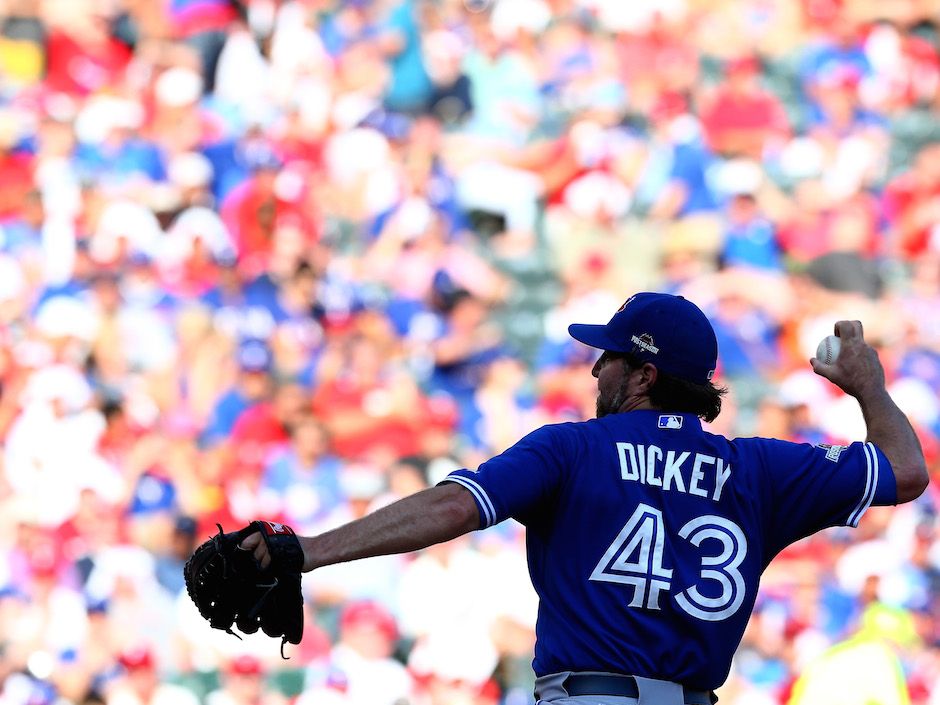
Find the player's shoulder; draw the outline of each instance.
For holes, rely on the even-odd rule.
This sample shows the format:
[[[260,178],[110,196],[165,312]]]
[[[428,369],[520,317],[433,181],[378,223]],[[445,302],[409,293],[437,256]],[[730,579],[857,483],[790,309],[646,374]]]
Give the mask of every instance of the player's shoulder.
[[[753,436],[751,437],[738,437],[727,441],[734,454],[755,461],[772,464],[785,458],[793,460],[808,456],[821,448],[824,454],[828,448],[823,445],[815,446],[809,443],[775,438]]]
[[[792,441],[783,439],[757,436],[750,436],[746,437],[737,437],[728,439],[728,443],[737,448],[753,450],[770,450],[801,449],[809,449],[813,447],[811,444]]]
[[[535,429],[526,435],[523,439],[534,442],[551,442],[557,440],[565,440],[574,438],[584,433],[587,421],[570,421],[568,422],[560,422],[545,424]]]
[[[737,452],[745,452],[752,453],[763,452],[774,449],[777,443],[777,439],[755,436],[740,436],[736,437],[730,437],[726,439],[729,446]]]
[[[592,439],[596,440],[596,433],[592,432],[592,422],[597,420],[574,421],[551,423],[540,426],[527,434],[517,442],[516,446],[520,448],[540,448],[547,449],[555,455],[569,457],[573,454],[578,454],[586,448],[592,446]]]

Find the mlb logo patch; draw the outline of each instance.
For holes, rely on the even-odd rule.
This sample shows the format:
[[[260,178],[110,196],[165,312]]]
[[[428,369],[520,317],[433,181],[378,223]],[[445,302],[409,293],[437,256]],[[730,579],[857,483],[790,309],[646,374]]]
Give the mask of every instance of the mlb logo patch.
[[[658,418],[658,429],[672,429],[674,430],[681,429],[683,424],[683,417],[678,415],[660,415]]]

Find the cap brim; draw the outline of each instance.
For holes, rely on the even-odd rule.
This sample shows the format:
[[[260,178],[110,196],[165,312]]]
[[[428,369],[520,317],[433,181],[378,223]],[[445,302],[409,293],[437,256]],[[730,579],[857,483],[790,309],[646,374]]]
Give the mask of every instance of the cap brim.
[[[568,328],[569,335],[576,340],[589,346],[603,350],[612,350],[616,351],[619,347],[608,335],[606,329],[606,325],[594,324],[571,324]]]

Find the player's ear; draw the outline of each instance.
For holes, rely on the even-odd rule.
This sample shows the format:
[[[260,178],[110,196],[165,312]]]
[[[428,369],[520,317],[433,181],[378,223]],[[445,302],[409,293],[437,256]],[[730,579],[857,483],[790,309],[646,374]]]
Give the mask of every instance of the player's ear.
[[[645,363],[637,370],[640,375],[640,391],[645,394],[649,392],[654,385],[658,377],[658,369],[651,363]]]

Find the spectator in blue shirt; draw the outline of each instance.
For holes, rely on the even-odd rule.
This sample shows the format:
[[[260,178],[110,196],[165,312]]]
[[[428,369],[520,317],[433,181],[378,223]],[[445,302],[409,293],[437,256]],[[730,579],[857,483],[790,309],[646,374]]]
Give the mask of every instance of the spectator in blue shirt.
[[[255,404],[268,398],[271,392],[271,373],[273,358],[270,350],[264,342],[256,340],[245,340],[239,347],[237,354],[238,373],[233,386],[217,400],[202,435],[202,443],[206,446],[212,446],[228,436],[241,413]]]
[[[775,271],[780,271],[782,267],[780,250],[773,223],[762,214],[754,195],[750,193],[738,193],[733,196],[727,206],[724,230],[724,243],[721,258],[725,267],[742,266]]]
[[[862,77],[870,75],[872,70],[857,23],[842,12],[831,21],[830,30],[820,39],[808,45],[800,57],[799,74],[804,89],[808,89],[821,73],[839,68],[852,70]]]
[[[713,158],[702,138],[701,129],[697,119],[690,113],[688,103],[684,96],[673,93],[663,95],[652,109],[650,117],[651,129],[648,157],[639,181],[636,195],[639,202],[646,204],[652,216],[665,219],[680,218],[696,213],[716,211],[717,203],[707,180],[707,172]]]
[[[425,69],[420,28],[416,15],[415,0],[400,0],[378,25],[376,43],[386,57],[391,71],[391,79],[385,97],[385,103],[391,110],[413,113],[423,112],[428,105],[433,89],[433,85]]]
[[[273,455],[264,465],[260,491],[273,493],[284,501],[280,509],[286,521],[303,526],[308,526],[323,519],[344,500],[339,481],[339,472],[341,464],[338,458],[328,453],[329,443],[326,427],[310,412],[300,415],[290,428],[290,444],[284,450]]]

